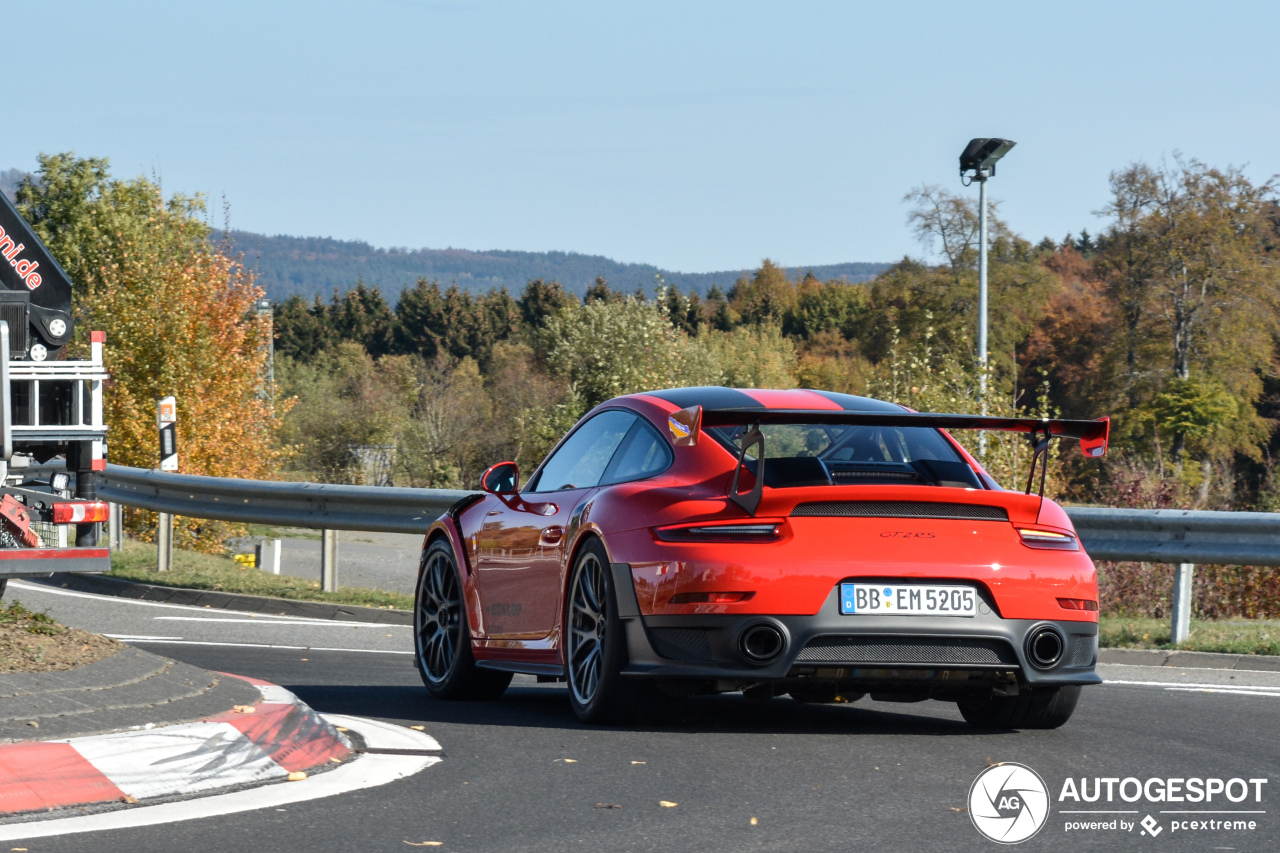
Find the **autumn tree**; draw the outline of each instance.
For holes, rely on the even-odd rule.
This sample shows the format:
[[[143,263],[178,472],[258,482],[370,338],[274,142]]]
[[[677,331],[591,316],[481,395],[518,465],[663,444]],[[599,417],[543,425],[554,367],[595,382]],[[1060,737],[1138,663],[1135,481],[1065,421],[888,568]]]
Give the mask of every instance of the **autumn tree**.
[[[210,241],[203,200],[175,195],[165,200],[159,185],[146,179],[112,180],[106,160],[81,159],[69,154],[41,155],[38,175],[23,182],[18,191],[19,208],[72,278],[76,336],[72,350],[84,353],[89,330],[106,331],[105,362],[112,379],[104,399],[111,462],[146,468],[156,465],[155,408],[157,398],[174,393],[182,414],[178,427],[183,471],[222,477],[271,478],[283,454],[274,441],[279,412],[264,389],[267,327],[251,309],[262,295],[252,275],[226,246]],[[215,522],[184,520],[178,539],[205,549],[218,549],[229,527]],[[143,514],[134,514],[133,522],[142,525]]]

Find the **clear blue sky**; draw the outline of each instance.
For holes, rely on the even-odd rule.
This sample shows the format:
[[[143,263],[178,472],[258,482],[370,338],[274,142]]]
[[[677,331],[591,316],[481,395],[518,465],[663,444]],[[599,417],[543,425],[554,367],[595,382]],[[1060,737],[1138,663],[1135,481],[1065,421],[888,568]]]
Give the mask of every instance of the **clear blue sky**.
[[[754,266],[765,255],[788,265],[887,260],[921,252],[905,225],[904,192],[926,181],[959,190],[956,155],[972,136],[1005,136],[1018,142],[991,186],[1013,228],[1031,239],[1100,228],[1109,172],[1136,160],[1155,161],[1179,151],[1216,165],[1241,164],[1258,180],[1280,171],[1280,3],[1041,3],[457,2],[64,2],[8,3],[4,17],[7,121],[0,137],[0,167],[34,168],[38,151],[110,157],[115,175],[158,174],[168,191],[203,192],[231,204],[233,227],[260,232],[362,239],[381,246],[582,251],[689,272]]]

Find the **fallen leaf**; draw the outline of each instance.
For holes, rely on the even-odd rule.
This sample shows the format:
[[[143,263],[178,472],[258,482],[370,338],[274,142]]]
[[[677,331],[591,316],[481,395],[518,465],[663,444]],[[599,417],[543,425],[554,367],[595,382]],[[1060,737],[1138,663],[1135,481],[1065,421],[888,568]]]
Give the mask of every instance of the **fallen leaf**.
[[[444,842],[436,841],[413,842],[405,840],[404,843],[411,846],[429,847],[442,846]]]
[[[15,847],[10,849],[16,853],[25,853],[29,848],[21,847]]]
[[[663,800],[658,804],[665,808],[670,808],[677,807],[678,803],[670,801]]]
[[[954,812],[963,812],[967,810],[968,809],[957,807],[949,807],[950,810]]]
[[[304,658],[301,659],[301,661],[307,661],[310,659]]]
[[[248,714],[256,713],[256,707],[252,705],[235,705],[232,710],[237,713]]]
[[[300,771],[295,771],[288,774],[287,780],[291,782],[307,780],[307,773]]]
[[[136,804],[140,802],[140,800],[130,795],[126,795],[121,798],[122,802],[129,804]]]
[[[28,721],[27,725],[34,728],[38,729],[39,725],[37,721]]]
[[[414,725],[408,727],[414,730],[423,731],[426,727],[422,725]]]
[[[565,758],[559,758],[554,760],[554,762],[573,763],[577,763],[577,759]]]
[[[334,757],[330,757],[329,761],[332,763],[342,763],[341,759]]]
[[[758,819],[755,817],[751,817],[750,820],[750,825],[754,826],[758,825]]]
[[[594,807],[600,809],[622,809],[625,807],[623,805],[614,803],[602,803],[596,803]]]
[[[632,766],[633,765],[644,765],[647,763],[644,761],[636,761],[635,760],[631,761]]]

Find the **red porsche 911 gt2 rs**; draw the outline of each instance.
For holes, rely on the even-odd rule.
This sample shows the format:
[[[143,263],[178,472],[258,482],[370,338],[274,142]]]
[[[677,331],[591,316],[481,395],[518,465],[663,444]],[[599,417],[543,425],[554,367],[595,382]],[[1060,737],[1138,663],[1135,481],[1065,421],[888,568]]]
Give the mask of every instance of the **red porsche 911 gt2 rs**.
[[[606,402],[587,414],[522,485],[515,463],[496,464],[483,475],[483,492],[464,498],[434,524],[424,542],[415,606],[416,662],[430,694],[445,699],[498,697],[518,672],[567,683],[572,709],[586,722],[602,721],[632,711],[646,695],[741,691],[756,698],[787,694],[801,702],[847,701],[869,693],[873,699],[953,701],[975,726],[1049,728],[1063,724],[1074,710],[1082,685],[1098,683],[1096,573],[1063,509],[1042,495],[1049,440],[1075,437],[1088,457],[1105,453],[1109,422],[1023,419],[916,413],[890,403],[838,393],[700,387],[628,395]],[[1026,492],[1004,490],[945,430],[986,429],[1025,432],[1035,450]],[[1034,491],[1037,460],[1041,466],[1039,494]]]

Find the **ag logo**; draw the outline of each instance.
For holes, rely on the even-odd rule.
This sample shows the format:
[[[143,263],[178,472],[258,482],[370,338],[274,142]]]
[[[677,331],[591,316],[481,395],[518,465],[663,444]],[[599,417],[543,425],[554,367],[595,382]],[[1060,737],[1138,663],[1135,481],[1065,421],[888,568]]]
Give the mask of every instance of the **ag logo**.
[[[968,798],[968,808],[971,819],[979,832],[992,841],[1005,844],[1019,843],[1032,837],[1045,825],[1049,812],[1049,798],[1046,785],[1038,774],[1028,767],[1015,763],[1001,763],[987,768],[973,781]]]

